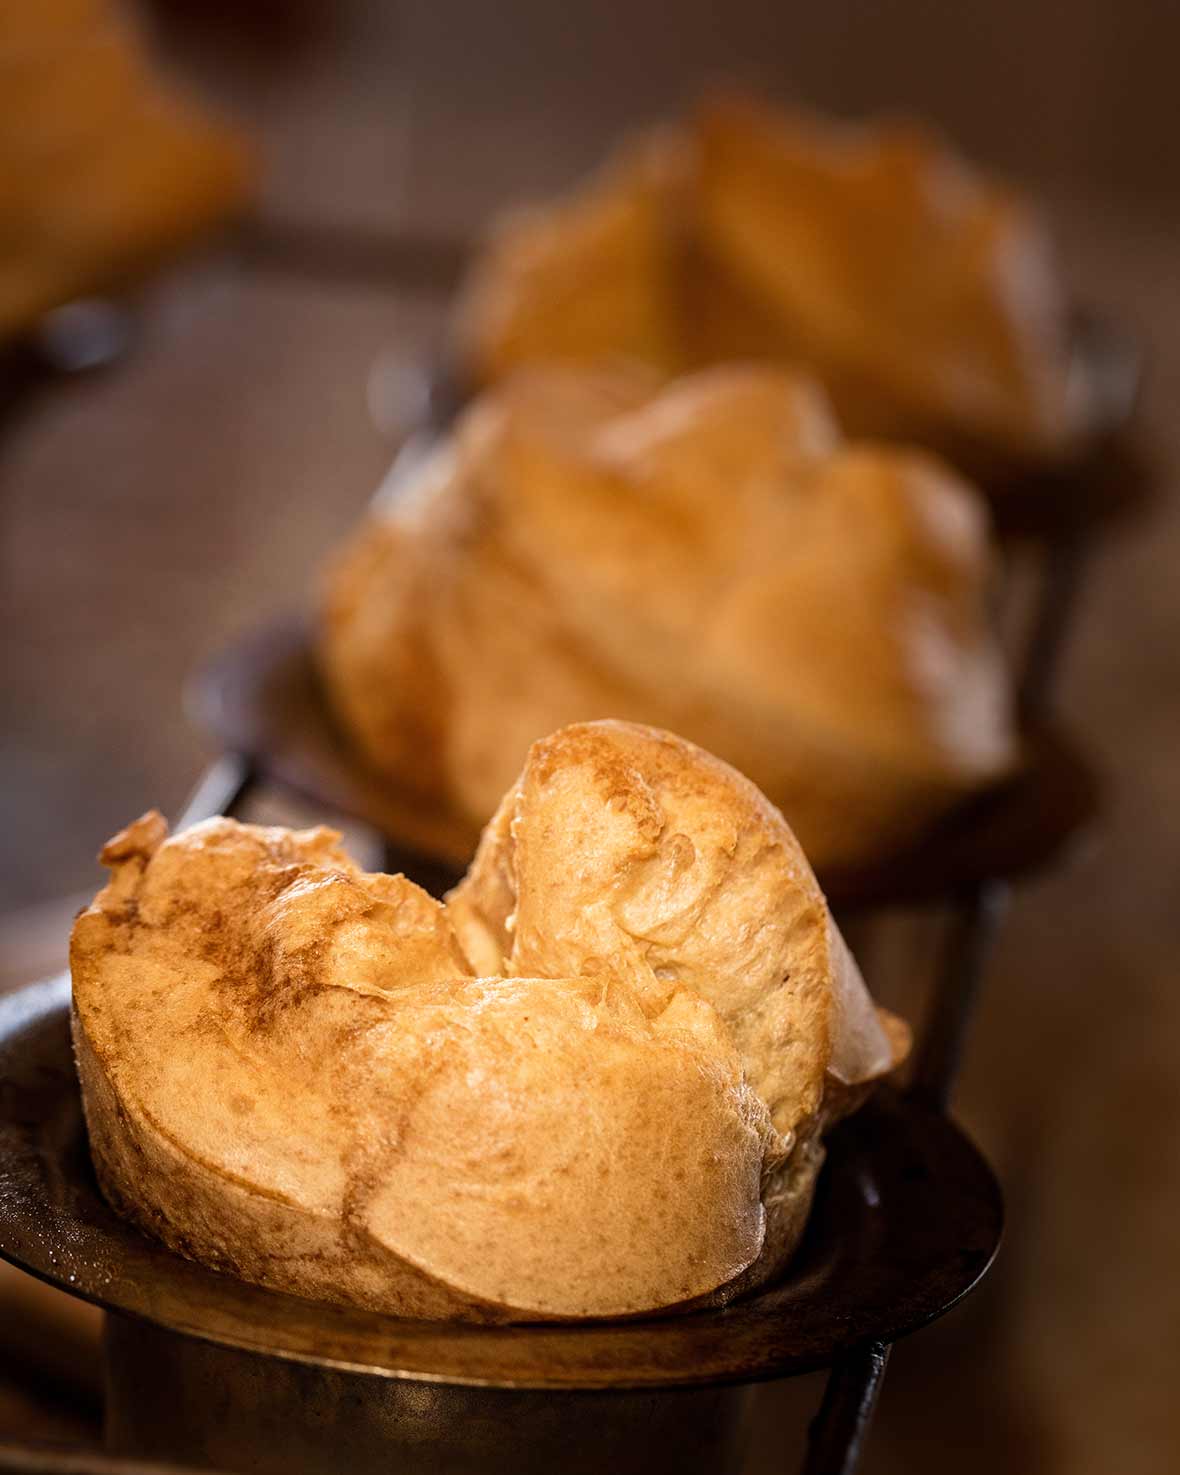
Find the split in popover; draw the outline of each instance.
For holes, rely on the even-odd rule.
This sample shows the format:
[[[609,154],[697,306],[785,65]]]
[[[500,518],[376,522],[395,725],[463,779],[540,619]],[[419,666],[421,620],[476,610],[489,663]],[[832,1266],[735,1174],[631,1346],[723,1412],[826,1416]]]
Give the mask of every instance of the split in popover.
[[[801,1235],[823,1153],[822,1136],[908,1048],[904,1024],[874,1008],[801,850],[778,812],[736,771],[678,737],[613,721],[569,728],[539,743],[489,826],[467,877],[443,904],[403,877],[361,873],[327,829],[294,832],[213,820],[170,838],[159,815],[146,815],[105,847],[112,880],[76,922],[71,951],[74,1038],[92,1154],[107,1199],[140,1227],[191,1258],[273,1288],[408,1316],[484,1320],[611,1317],[723,1302],[779,1273]]]

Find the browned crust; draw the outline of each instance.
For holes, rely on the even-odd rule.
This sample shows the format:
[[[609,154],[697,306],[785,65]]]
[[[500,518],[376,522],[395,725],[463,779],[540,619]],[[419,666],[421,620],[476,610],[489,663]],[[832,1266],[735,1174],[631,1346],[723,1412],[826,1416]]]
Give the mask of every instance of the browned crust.
[[[720,1304],[779,1273],[802,1233],[822,1155],[821,1134],[895,1058],[789,829],[756,789],[725,765],[666,732],[611,722],[566,730],[540,744],[484,840],[468,881],[445,907],[402,878],[360,873],[327,830],[294,833],[213,821],[169,841],[159,815],[146,815],[105,847],[113,879],[76,924],[71,945],[74,1044],[92,1153],[102,1189],[117,1211],[179,1253],[264,1286],[401,1315],[482,1322],[614,1318]],[[784,1025],[796,1039],[775,1060]]]

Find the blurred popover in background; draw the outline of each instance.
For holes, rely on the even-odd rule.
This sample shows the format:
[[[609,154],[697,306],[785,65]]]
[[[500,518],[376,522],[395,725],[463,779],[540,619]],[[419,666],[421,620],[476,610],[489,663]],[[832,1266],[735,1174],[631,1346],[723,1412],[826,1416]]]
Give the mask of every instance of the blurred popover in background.
[[[0,8],[0,211],[0,339],[21,333],[48,311],[79,296],[120,289],[247,203],[254,184],[252,152],[235,132],[210,117],[157,71],[122,5],[105,0],[7,0]]]
[[[977,173],[924,124],[893,122],[837,125],[733,95],[707,102],[689,121],[629,143],[593,178],[562,200],[512,213],[497,224],[472,269],[455,324],[455,359],[461,380],[483,386],[526,364],[637,359],[667,376],[716,362],[753,357],[806,368],[822,380],[849,434],[894,436],[937,447],[971,465],[988,456],[1042,461],[1062,455],[1087,427],[1097,386],[1088,386],[1072,348],[1067,299],[1047,232],[1034,210],[1012,190]]]
[[[781,809],[820,873],[877,859],[903,845],[963,794],[1004,774],[1018,758],[1008,680],[987,604],[992,562],[985,507],[967,483],[926,452],[844,440],[821,391],[811,381],[776,367],[715,368],[668,383],[640,370],[552,368],[519,373],[478,401],[397,497],[377,506],[329,569],[318,637],[319,662],[332,708],[367,762],[402,792],[433,802],[469,822],[473,839],[539,737],[566,724],[611,716],[678,730],[744,771]]]

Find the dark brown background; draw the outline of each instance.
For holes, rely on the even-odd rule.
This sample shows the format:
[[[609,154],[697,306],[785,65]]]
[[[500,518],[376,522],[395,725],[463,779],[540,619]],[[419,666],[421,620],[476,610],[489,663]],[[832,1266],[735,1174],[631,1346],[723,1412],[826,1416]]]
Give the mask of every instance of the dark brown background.
[[[162,47],[255,128],[268,160],[264,209],[271,220],[464,239],[497,204],[561,185],[598,156],[619,127],[663,115],[715,77],[750,77],[774,92],[847,112],[900,107],[934,116],[971,152],[1034,186],[1047,201],[1077,290],[1134,325],[1151,351],[1142,425],[1168,489],[1180,442],[1174,403],[1180,388],[1175,59],[1180,50],[1180,7],[1145,0],[952,4],[586,3],[241,4],[188,2],[153,12]],[[0,971],[10,981],[56,957],[69,910],[53,903],[95,884],[94,851],[107,834],[151,803],[175,812],[208,751],[183,714],[182,681],[192,666],[263,615],[304,601],[322,552],[354,519],[392,454],[368,410],[373,364],[384,355],[386,380],[438,342],[444,299],[388,281],[340,282],[260,270],[230,249],[175,271],[147,293],[136,352],[117,369],[32,400],[0,432],[0,609],[5,707],[0,910],[42,906],[0,926]],[[1176,1267],[1180,1215],[1178,917],[1180,512],[1171,494],[1149,526],[1117,539],[1100,562],[1068,662],[1062,704],[1112,777],[1103,833],[1068,868],[1022,893],[996,961],[960,1099],[963,1114],[996,1160],[1009,1190],[1010,1229],[1000,1268],[985,1290],[942,1326],[898,1348],[867,1465],[869,1471],[1161,1472],[1180,1459],[1180,1295]],[[757,1400],[757,1469],[789,1469],[807,1389],[763,1391]]]

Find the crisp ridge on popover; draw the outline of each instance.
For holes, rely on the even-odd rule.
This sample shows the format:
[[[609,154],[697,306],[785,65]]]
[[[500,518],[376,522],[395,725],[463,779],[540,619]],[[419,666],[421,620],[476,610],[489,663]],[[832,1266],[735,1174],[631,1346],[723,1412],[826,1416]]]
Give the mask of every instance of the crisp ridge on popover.
[[[93,1158],[104,1193],[120,1212],[182,1254],[273,1288],[410,1316],[483,1320],[608,1317],[722,1302],[780,1272],[802,1232],[823,1152],[822,1133],[906,1053],[905,1025],[874,1008],[802,853],[779,813],[735,770],[681,739],[645,727],[612,722],[570,727],[538,743],[488,829],[467,877],[443,904],[403,877],[360,872],[327,829],[293,832],[212,820],[170,838],[160,816],[147,814],[106,846],[112,880],[76,922],[71,950],[74,1040]]]
[[[664,384],[643,373],[549,369],[520,374],[479,400],[402,496],[375,508],[330,569],[320,621],[319,664],[331,705],[358,752],[400,792],[443,806],[477,833],[516,774],[531,741],[567,723],[611,717],[649,722],[681,733],[737,766],[781,808],[819,874],[881,858],[905,844],[960,796],[1008,771],[1017,755],[1006,672],[987,606],[992,569],[986,514],[978,496],[937,459],[904,448],[844,442],[822,396],[808,380],[773,367],[729,366]]]

